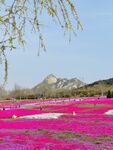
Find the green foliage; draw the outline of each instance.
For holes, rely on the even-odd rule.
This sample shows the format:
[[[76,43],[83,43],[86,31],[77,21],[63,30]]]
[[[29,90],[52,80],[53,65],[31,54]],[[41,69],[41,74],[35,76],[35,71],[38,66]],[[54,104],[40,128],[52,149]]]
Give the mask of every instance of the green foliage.
[[[113,90],[111,93],[111,98],[113,98]]]
[[[72,0],[64,0],[66,1],[60,0],[29,0],[14,0],[10,1],[6,0],[0,0],[0,35],[1,33],[0,40],[0,59],[3,64],[4,64],[5,68],[5,80],[7,80],[8,72],[7,74],[8,67],[8,63],[7,58],[6,51],[10,49],[11,50],[15,49],[18,44],[24,47],[25,41],[26,26],[29,26],[29,30],[31,30],[36,33],[38,33],[39,46],[42,50],[46,50],[44,42],[43,33],[42,35],[41,26],[42,26],[41,19],[45,13],[49,16],[57,23],[58,23],[64,32],[67,31],[69,32],[69,36],[72,31],[75,35],[76,28],[75,27],[75,23],[76,21],[77,27],[78,29],[82,29],[82,26],[79,19],[75,5]],[[72,15],[75,20],[73,23]]]
[[[107,98],[113,98],[113,90],[112,93],[109,89],[107,93]]]
[[[111,91],[109,90],[108,89],[107,98],[111,98]]]

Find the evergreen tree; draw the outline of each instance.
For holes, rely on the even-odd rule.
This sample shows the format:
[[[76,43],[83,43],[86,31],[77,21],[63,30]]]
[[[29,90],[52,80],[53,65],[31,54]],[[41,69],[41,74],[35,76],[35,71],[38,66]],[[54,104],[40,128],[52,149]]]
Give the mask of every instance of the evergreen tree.
[[[112,94],[111,96],[111,91],[109,89],[107,93],[107,98],[111,98]]]
[[[111,93],[111,98],[113,98],[113,90]]]

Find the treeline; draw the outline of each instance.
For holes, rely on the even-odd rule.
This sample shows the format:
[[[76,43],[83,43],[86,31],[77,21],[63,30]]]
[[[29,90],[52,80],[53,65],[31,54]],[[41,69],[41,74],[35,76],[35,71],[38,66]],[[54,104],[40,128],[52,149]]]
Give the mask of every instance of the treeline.
[[[108,92],[103,92],[100,90],[87,89],[83,88],[77,89],[73,89],[69,90],[65,89],[56,89],[58,90],[53,89],[49,89],[43,90],[44,91],[37,93],[39,92],[34,92],[33,90],[24,88],[25,89],[17,87],[14,90],[10,91],[8,91],[8,92],[2,89],[2,91],[0,93],[0,99],[35,99],[40,98],[44,99],[53,98],[74,97],[91,97],[98,96],[96,97],[101,96],[106,96],[111,98],[110,94],[113,98],[113,92],[110,93],[110,91]]]

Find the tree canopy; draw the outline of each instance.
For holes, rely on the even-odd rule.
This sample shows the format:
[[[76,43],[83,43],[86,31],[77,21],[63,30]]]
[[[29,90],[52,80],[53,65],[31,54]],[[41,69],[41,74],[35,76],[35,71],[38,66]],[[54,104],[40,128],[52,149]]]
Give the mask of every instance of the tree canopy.
[[[0,60],[1,64],[4,64],[5,68],[5,80],[7,80],[8,72],[7,74],[8,69],[8,65],[7,56],[6,54],[7,50],[11,50],[16,49],[16,45],[18,44],[22,46],[24,46],[25,42],[26,26],[29,26],[32,31],[37,33],[38,38],[39,42],[39,47],[43,50],[45,51],[45,47],[43,35],[41,29],[42,24],[41,23],[41,16],[46,13],[49,16],[57,23],[55,24],[59,24],[63,31],[66,31],[73,32],[75,35],[76,29],[82,29],[82,26],[79,17],[77,13],[76,7],[73,1],[73,0],[23,0],[10,0],[12,1],[6,0],[0,0],[0,50]]]

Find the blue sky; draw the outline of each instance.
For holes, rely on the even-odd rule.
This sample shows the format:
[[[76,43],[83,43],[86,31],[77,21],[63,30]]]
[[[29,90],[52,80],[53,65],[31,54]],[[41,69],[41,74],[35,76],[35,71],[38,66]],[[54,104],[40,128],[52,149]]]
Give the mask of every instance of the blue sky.
[[[62,77],[71,78],[76,77],[82,80],[87,83],[102,79],[113,77],[113,18],[113,0],[76,0],[76,6],[83,25],[84,29],[83,31],[78,31],[76,37],[72,36],[72,40],[69,44],[67,37],[64,37],[63,33],[58,26],[54,26],[47,17],[47,27],[43,28],[43,32],[45,36],[47,52],[43,52],[39,55],[41,56],[37,56],[38,48],[38,44],[36,36],[32,34],[27,37],[27,43],[25,51],[19,48],[8,55],[9,65],[9,76],[7,86],[8,90],[13,88],[14,84],[17,84],[23,87],[33,87],[44,79],[47,75],[52,73],[58,77]]]

